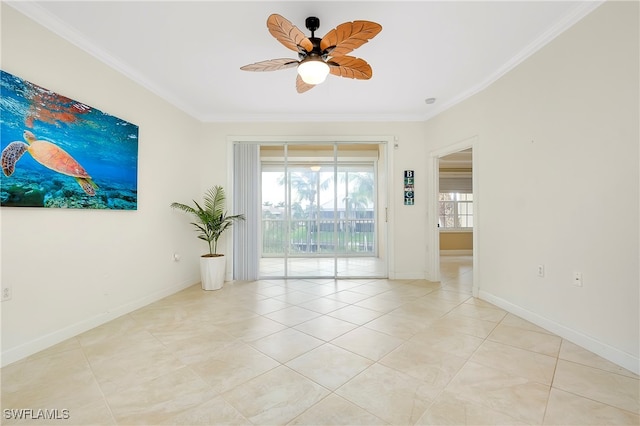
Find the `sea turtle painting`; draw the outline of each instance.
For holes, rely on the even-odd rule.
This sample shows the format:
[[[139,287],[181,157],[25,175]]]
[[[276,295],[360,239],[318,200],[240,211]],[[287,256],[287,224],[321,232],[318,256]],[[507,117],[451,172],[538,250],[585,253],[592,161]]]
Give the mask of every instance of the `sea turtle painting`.
[[[46,167],[56,172],[75,178],[78,183],[85,193],[91,196],[95,196],[98,186],[92,181],[91,177],[83,167],[69,154],[58,146],[51,142],[43,140],[38,140],[32,132],[27,130],[22,134],[27,143],[20,141],[15,141],[8,144],[1,154],[1,164],[4,175],[8,177],[12,175],[15,170],[16,164],[25,152],[29,152],[34,160]]]
[[[105,210],[137,210],[138,198],[138,160],[139,126],[82,102],[4,71],[0,70],[0,185],[0,207]]]

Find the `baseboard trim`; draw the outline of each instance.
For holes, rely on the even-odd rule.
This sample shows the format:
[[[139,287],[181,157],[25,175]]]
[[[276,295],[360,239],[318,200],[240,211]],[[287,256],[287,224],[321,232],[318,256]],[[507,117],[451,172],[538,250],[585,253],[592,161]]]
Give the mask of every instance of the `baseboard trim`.
[[[459,250],[440,250],[440,255],[443,256],[452,256],[471,255],[473,254],[473,250],[469,249],[461,249]]]
[[[543,328],[614,363],[636,374],[640,374],[640,359],[630,354],[609,345],[589,336],[543,317],[537,314],[505,300],[490,293],[480,290],[479,293],[479,298],[495,305],[509,312]]]
[[[198,280],[185,282],[163,289],[137,300],[128,303],[95,316],[71,325],[5,351],[0,354],[0,366],[4,367],[78,335],[138,309],[156,301],[176,293],[199,282],[199,277]]]
[[[426,279],[424,273],[395,273],[391,272],[387,275],[389,275],[389,279],[398,280],[419,280]]]

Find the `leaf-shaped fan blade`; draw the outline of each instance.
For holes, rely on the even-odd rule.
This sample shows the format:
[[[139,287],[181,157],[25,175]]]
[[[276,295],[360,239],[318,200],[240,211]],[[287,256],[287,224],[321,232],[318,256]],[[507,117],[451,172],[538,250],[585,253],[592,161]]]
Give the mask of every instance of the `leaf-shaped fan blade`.
[[[362,59],[349,56],[341,56],[330,59],[332,60],[327,63],[330,65],[330,73],[337,76],[349,78],[366,80],[372,78],[372,69],[370,65]]]
[[[269,15],[267,22],[267,26],[270,33],[287,48],[297,52],[299,51],[298,46],[309,52],[313,49],[313,43],[304,35],[305,34],[289,21],[280,15],[276,14]]]
[[[330,47],[335,46],[329,53],[332,57],[345,55],[364,44],[378,34],[382,30],[382,26],[374,22],[366,21],[355,21],[341,24],[323,37],[320,44],[320,48],[323,52]]]
[[[282,58],[280,59],[273,59],[259,62],[243,66],[239,69],[247,71],[274,71],[289,68],[296,67],[299,63],[298,61],[293,59],[287,58]]]
[[[297,75],[296,84],[296,88],[298,93],[303,93],[315,87],[315,85],[309,84],[304,82],[300,76],[301,75]]]

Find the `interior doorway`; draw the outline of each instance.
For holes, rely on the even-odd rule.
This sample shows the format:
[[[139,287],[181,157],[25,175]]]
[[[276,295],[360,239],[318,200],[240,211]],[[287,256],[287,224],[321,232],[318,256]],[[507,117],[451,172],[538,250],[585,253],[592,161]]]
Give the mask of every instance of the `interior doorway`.
[[[427,262],[430,272],[428,279],[445,283],[452,276],[460,277],[461,281],[455,283],[458,289],[478,296],[477,242],[478,208],[477,137],[472,137],[453,145],[430,153],[429,164],[431,180],[429,186],[434,196],[430,198],[428,232],[429,249]]]
[[[472,172],[473,147],[439,157],[438,176],[439,189],[438,198],[438,217],[440,282],[447,288],[452,288],[459,292],[472,294],[473,284],[473,229],[474,225]]]

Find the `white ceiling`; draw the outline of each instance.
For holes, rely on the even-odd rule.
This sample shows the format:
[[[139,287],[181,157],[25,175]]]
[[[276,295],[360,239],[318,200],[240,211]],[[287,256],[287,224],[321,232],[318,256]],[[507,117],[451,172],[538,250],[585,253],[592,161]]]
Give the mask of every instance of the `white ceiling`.
[[[7,2],[13,7],[80,47],[201,121],[402,121],[425,120],[483,89],[599,5],[600,1],[473,1],[469,2],[453,1],[325,1],[300,2],[240,1],[67,1]],[[296,53],[286,48],[271,36],[266,27],[267,17],[274,12],[282,15],[308,35],[304,22],[308,16],[317,16],[321,22],[315,36],[320,37],[344,21],[369,20],[382,24],[383,30],[379,35],[352,53],[364,59],[374,68],[371,81],[353,80],[330,75],[326,82],[303,94],[297,94],[295,87],[296,69],[260,73],[240,71],[242,65],[274,58],[297,58]],[[425,98],[437,98],[434,104],[426,105]]]

